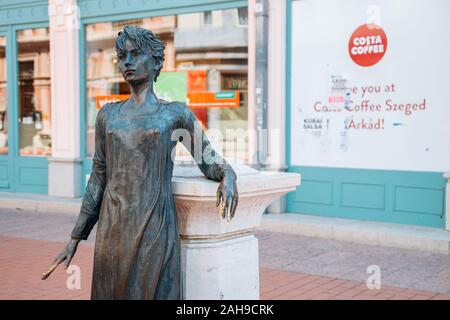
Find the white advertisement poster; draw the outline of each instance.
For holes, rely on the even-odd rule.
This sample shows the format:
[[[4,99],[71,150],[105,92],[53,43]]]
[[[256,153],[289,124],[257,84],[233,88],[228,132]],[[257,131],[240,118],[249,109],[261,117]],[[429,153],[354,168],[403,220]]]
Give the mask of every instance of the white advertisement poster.
[[[450,169],[450,0],[301,0],[292,3],[291,102],[291,165],[444,172]]]

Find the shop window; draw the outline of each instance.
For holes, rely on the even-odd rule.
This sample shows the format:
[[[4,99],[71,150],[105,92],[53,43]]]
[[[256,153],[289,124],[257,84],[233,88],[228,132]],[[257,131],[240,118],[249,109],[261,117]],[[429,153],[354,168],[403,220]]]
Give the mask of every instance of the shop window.
[[[18,77],[19,93],[18,97],[19,107],[19,154],[22,156],[47,156],[51,155],[51,92],[50,63],[49,30],[46,28],[22,30],[17,32],[18,52]]]
[[[205,17],[236,16],[236,8],[227,10],[213,11],[112,22],[95,23],[86,26],[86,75],[87,79],[86,96],[86,154],[91,157],[94,151],[95,121],[98,111],[106,102],[125,99],[129,96],[129,89],[118,70],[115,43],[118,25],[136,25],[154,31],[165,44],[165,59],[162,72],[155,85],[155,92],[159,98],[169,101],[184,101],[191,108],[206,130],[212,134],[216,132],[220,138],[211,139],[214,146],[227,158],[235,158],[247,161],[248,142],[246,136],[248,125],[247,81],[248,77],[248,51],[247,34],[238,21],[219,24],[211,23],[210,27],[204,28]],[[177,151],[177,155],[186,155],[181,147]]]
[[[0,37],[0,155],[4,155],[8,153],[8,137],[7,114],[7,101],[8,103],[7,94],[7,72],[6,49],[6,37]]]

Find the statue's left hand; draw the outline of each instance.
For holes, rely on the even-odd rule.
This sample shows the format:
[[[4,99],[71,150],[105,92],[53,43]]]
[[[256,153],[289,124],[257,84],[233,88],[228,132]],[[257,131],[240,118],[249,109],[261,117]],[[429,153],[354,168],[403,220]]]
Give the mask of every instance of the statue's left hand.
[[[238,192],[236,184],[236,179],[235,175],[225,174],[217,189],[216,206],[218,208],[221,202],[222,204],[219,210],[223,219],[226,217],[228,222],[234,217],[236,208],[238,203]]]

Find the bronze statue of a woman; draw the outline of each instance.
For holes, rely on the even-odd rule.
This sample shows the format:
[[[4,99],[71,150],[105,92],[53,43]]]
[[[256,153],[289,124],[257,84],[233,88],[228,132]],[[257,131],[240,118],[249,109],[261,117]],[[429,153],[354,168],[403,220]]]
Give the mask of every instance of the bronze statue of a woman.
[[[220,206],[220,214],[229,221],[234,215],[238,201],[235,171],[212,148],[192,112],[184,103],[163,101],[154,96],[153,85],[161,70],[164,59],[164,44],[155,34],[142,28],[126,26],[116,39],[116,48],[120,71],[130,87],[131,95],[128,100],[107,104],[98,112],[95,128],[95,153],[93,159],[93,168],[83,200],[80,213],[68,244],[56,258],[42,278],[46,279],[57,266],[64,261],[66,269],[75,253],[79,240],[86,240],[91,230],[98,221],[95,249],[91,299],[181,299],[180,244],[175,206],[172,193],[171,181],[174,163],[172,158],[176,144],[180,140],[191,153],[205,176],[220,183],[217,192],[216,206]],[[196,155],[194,150],[200,150],[200,155]],[[177,132],[186,132],[185,136]]]

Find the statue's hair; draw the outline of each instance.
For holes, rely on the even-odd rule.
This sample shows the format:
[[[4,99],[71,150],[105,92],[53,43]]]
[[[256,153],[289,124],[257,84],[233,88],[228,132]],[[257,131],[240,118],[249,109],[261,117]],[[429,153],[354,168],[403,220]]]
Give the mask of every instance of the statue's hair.
[[[156,72],[154,80],[155,82],[158,77],[162,68],[164,59],[164,50],[165,46],[158,36],[151,31],[146,29],[135,26],[125,26],[123,31],[119,32],[115,43],[116,51],[120,50],[125,51],[125,45],[126,39],[129,39],[136,48],[138,50],[142,53],[148,53],[152,55],[155,60],[155,64],[159,65],[159,69]]]

